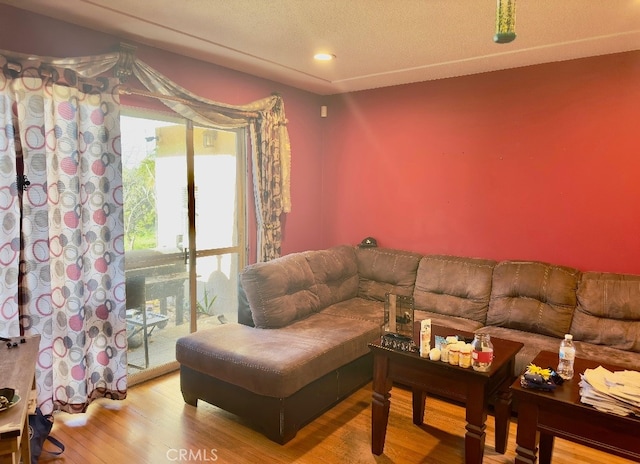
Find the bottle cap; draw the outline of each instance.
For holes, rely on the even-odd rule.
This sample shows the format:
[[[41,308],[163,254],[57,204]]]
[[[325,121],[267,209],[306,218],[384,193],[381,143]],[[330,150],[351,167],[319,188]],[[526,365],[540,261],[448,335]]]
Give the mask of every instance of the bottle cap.
[[[573,338],[572,334],[565,334],[565,339],[570,340],[574,339]]]

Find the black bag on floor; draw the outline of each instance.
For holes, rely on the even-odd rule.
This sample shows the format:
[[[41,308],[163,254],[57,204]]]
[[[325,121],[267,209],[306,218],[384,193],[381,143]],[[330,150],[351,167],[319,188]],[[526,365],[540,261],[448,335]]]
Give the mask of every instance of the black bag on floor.
[[[54,451],[44,450],[48,453],[55,455],[61,455],[65,449],[64,445],[59,440],[49,435],[53,426],[53,415],[45,415],[41,412],[40,408],[36,408],[35,414],[29,416],[29,434],[31,453],[31,464],[37,464],[38,460],[42,453],[45,441],[49,441],[55,445],[60,451]]]

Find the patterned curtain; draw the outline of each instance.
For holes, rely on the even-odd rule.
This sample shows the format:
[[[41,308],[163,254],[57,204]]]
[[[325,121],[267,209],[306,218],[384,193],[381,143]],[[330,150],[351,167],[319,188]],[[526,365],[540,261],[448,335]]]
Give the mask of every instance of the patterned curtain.
[[[0,331],[11,336],[41,334],[41,345],[36,371],[39,407],[46,413],[56,410],[83,412],[92,400],[101,397],[125,399],[127,372],[123,234],[122,185],[120,147],[120,108],[115,79],[86,80],[70,70],[48,65],[33,59],[17,63],[0,56],[0,157],[0,205],[4,227],[0,232],[0,247],[2,295],[12,295],[2,302]],[[15,177],[22,171],[29,184],[23,192]]]
[[[283,175],[289,171],[282,168],[287,159],[281,154],[288,150],[288,137],[286,131],[281,135],[285,123],[276,111],[263,112],[259,121],[250,125],[252,144],[254,148],[252,162],[256,212],[258,227],[257,242],[258,261],[268,261],[281,255],[282,230],[281,223],[281,214],[291,209],[287,206],[288,196],[283,194],[281,186],[288,183],[283,180]]]
[[[0,238],[0,311],[0,336],[9,337],[20,335],[18,305],[18,271],[20,255],[20,225],[21,209],[17,191],[17,163],[13,121],[13,108],[14,98],[8,87],[8,80],[0,74],[0,213],[1,217]],[[6,68],[6,61],[2,60],[1,64]]]

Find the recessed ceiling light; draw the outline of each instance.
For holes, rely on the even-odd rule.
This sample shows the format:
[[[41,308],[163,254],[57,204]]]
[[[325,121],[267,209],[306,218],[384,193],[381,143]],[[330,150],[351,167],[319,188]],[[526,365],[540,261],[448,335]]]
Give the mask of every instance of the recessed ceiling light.
[[[318,53],[314,55],[314,59],[320,61],[330,61],[336,58],[336,56],[332,54],[328,53]]]

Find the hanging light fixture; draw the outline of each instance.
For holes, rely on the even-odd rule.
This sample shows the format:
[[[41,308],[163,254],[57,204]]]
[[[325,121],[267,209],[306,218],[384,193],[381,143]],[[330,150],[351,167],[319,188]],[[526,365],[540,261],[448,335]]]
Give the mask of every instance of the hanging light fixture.
[[[515,18],[516,0],[497,0],[496,21],[496,32],[494,36],[494,42],[499,43],[508,43],[512,41],[516,38],[515,27]]]

